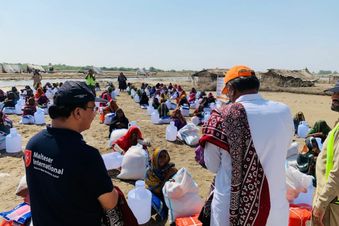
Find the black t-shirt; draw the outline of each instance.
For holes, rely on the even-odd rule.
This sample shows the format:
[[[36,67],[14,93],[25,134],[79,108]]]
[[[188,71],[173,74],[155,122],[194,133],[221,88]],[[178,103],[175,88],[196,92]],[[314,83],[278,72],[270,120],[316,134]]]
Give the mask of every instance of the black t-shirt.
[[[26,173],[31,202],[31,208],[33,220],[35,226],[54,226],[78,225],[99,226],[101,221],[103,210],[97,198],[101,195],[113,191],[113,186],[112,181],[108,175],[102,158],[98,150],[86,144],[82,139],[82,135],[74,131],[66,129],[50,128],[50,127],[33,136],[27,145],[25,152],[25,157]]]

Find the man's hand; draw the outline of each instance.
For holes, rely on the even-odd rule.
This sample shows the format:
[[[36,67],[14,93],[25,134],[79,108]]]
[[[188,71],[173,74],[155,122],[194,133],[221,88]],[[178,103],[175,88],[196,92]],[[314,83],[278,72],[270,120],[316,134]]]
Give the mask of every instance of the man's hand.
[[[314,221],[317,224],[315,225],[324,226],[323,221],[323,217],[325,213],[325,211],[317,208],[318,207],[314,207],[312,213]]]

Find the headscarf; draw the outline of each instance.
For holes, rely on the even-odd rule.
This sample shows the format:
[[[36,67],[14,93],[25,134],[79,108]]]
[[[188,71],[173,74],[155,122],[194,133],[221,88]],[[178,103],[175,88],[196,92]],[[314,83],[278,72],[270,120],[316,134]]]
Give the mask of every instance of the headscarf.
[[[331,128],[327,125],[326,121],[322,120],[320,120],[316,122],[315,123],[313,127],[309,132],[308,134],[311,134],[321,132],[326,138],[328,134],[331,130]]]
[[[190,93],[190,94],[194,93],[195,94],[198,92],[196,90],[193,86]]]
[[[177,98],[176,100],[178,105],[182,99],[185,98],[186,98],[186,93],[183,89],[181,93],[179,91],[180,94]]]
[[[158,108],[159,117],[161,118],[167,116],[168,116],[169,110],[165,102],[162,102]]]
[[[300,122],[301,121],[305,121],[305,118],[303,112],[299,111],[297,114],[296,113],[293,119],[294,120]]]
[[[112,99],[111,99],[108,106],[103,109],[104,116],[105,115],[108,113],[115,113],[119,108],[116,102],[117,101],[115,101]]]
[[[181,110],[178,108],[174,110],[171,115],[171,118],[174,119],[175,125],[178,129],[178,130],[180,129],[187,124],[186,120],[181,113]]]
[[[169,180],[177,171],[177,170],[174,163],[170,163],[170,157],[167,150],[156,148],[153,153],[152,156],[151,161],[151,165],[146,172],[145,183],[149,190],[161,197],[162,197],[162,187],[164,186],[165,182]],[[161,168],[159,166],[159,157],[162,152],[166,155],[166,161],[165,165]]]
[[[124,152],[124,153],[128,151],[128,150],[132,145],[131,139],[131,135],[134,133],[137,133],[137,139],[143,139],[142,136],[142,134],[140,130],[137,126],[131,126],[125,135],[120,138],[115,142],[113,144],[113,148],[116,143]]]
[[[123,111],[120,107],[119,109],[117,109],[115,113],[115,117],[112,120],[110,126],[110,134],[113,129],[117,129],[126,128],[127,130],[128,126],[129,120],[128,120]],[[118,115],[119,111],[120,112],[124,115],[123,116],[119,118]]]
[[[35,94],[35,98],[37,99],[41,97],[43,95],[44,95],[43,89],[40,87],[39,87],[36,92]]]
[[[0,132],[2,132],[6,134],[9,134],[10,132],[10,128],[14,127],[13,126],[13,123],[7,116],[4,112],[0,110]]]

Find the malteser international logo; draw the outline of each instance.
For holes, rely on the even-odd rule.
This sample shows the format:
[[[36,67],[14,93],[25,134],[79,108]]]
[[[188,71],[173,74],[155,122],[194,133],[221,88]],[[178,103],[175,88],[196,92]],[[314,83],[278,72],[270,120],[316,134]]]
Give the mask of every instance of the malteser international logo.
[[[25,166],[28,167],[29,167],[32,161],[32,152],[33,151],[29,150],[26,149],[24,153],[25,162]]]

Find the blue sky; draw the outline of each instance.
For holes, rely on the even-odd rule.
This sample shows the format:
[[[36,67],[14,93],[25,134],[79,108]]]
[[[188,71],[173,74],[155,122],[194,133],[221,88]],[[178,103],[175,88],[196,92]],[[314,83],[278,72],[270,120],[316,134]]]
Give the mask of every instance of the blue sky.
[[[0,2],[0,62],[48,64],[49,62],[73,65],[116,66],[135,67],[155,67],[165,69],[178,69],[227,68],[237,64],[245,64],[257,70],[272,68],[300,69],[307,67],[313,71],[322,70],[339,70],[339,1],[335,0],[324,1],[316,0],[209,0],[124,0],[120,1],[108,0],[87,1],[73,0],[13,0]]]

